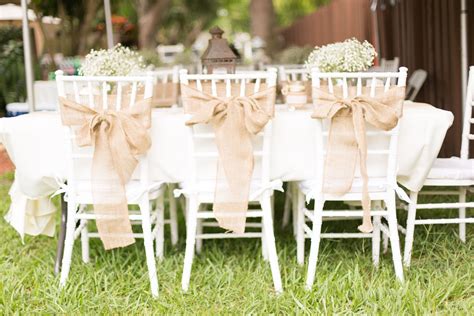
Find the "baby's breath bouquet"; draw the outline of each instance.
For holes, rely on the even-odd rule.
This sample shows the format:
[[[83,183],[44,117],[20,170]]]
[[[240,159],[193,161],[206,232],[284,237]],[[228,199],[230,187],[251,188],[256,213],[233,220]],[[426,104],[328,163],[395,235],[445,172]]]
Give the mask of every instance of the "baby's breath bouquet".
[[[321,47],[315,47],[309,56],[305,63],[309,71],[311,68],[316,67],[322,72],[361,72],[366,70],[373,65],[374,59],[377,55],[377,54],[373,46],[368,41],[360,42],[356,38],[351,38],[344,41],[326,45]]]
[[[144,69],[143,57],[139,54],[131,50],[127,47],[122,46],[118,44],[111,49],[91,50],[90,52],[85,58],[79,70],[79,74],[85,76],[125,76],[136,73]]]

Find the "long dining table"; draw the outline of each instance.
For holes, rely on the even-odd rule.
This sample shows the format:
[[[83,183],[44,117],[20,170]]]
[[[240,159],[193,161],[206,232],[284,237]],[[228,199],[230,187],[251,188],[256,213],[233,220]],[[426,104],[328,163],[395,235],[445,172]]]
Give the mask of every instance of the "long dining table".
[[[10,191],[12,201],[10,209],[5,218],[19,233],[22,237],[26,234],[33,235],[45,234],[51,236],[55,233],[55,209],[49,197],[60,189],[60,182],[65,180],[66,172],[66,157],[64,141],[64,129],[58,112],[36,112],[16,117],[0,119],[0,138],[16,168],[14,182]],[[453,122],[453,116],[451,112],[439,109],[428,104],[406,101],[400,121],[398,156],[398,182],[410,190],[419,191],[442,145],[446,132]],[[270,170],[271,178],[286,181],[295,181],[306,180],[314,174],[315,148],[314,142],[315,132],[310,106],[295,110],[283,105],[276,105],[275,115],[272,121],[271,165]],[[168,183],[178,183],[186,179],[191,157],[186,144],[189,140],[189,133],[185,124],[186,116],[182,108],[159,108],[152,110],[152,125],[151,130],[152,146],[149,153],[151,179]]]

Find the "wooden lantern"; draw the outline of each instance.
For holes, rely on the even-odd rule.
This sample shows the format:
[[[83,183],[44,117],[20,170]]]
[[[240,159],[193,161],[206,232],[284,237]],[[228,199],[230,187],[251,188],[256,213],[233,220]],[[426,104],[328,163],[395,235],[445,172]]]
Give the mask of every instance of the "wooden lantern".
[[[210,40],[207,48],[201,57],[202,64],[204,68],[208,74],[212,74],[214,70],[219,69],[225,69],[229,73],[235,73],[235,70],[237,57],[231,49],[228,44],[226,40],[222,38],[223,30],[216,26],[214,26],[209,31],[212,36]]]

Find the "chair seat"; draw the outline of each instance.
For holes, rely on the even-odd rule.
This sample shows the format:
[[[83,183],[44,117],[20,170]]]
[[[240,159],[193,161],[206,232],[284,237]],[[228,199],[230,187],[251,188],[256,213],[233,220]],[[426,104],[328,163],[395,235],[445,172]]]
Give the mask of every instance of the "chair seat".
[[[368,193],[379,193],[387,191],[387,181],[385,177],[374,177],[369,179],[368,186]],[[299,188],[304,195],[312,198],[314,194],[316,186],[316,180],[311,180],[299,181],[298,184]],[[362,178],[354,178],[351,189],[345,194],[351,194],[360,195],[362,192]],[[326,200],[332,200],[344,199],[344,195],[340,196],[333,194],[328,194],[324,193]]]
[[[195,188],[191,183],[185,182],[180,183],[180,187],[184,195],[192,194],[193,193],[197,193],[198,197],[201,202],[209,203],[213,203],[214,199],[215,192],[216,182],[215,180],[198,180]],[[260,193],[262,193],[267,189],[271,191],[277,189],[277,187],[281,186],[281,182],[277,181],[270,182],[268,185],[263,185],[261,180],[257,179],[253,179],[250,184],[249,197],[249,202],[254,202],[258,201],[260,197]]]
[[[427,179],[436,179],[443,180],[441,179],[458,180],[474,180],[474,159],[461,159],[458,157],[452,157],[450,158],[440,158],[436,159],[428,175]]]
[[[162,182],[153,182],[148,185],[141,184],[139,180],[130,180],[125,187],[126,191],[126,196],[128,204],[137,204],[142,196],[144,194],[148,192],[148,199],[153,200],[157,198],[161,193],[163,186]],[[92,194],[91,185],[91,181],[88,180],[76,181],[76,199],[77,203],[86,204],[93,204],[94,202]],[[71,193],[67,192],[65,200],[67,201],[67,195]]]

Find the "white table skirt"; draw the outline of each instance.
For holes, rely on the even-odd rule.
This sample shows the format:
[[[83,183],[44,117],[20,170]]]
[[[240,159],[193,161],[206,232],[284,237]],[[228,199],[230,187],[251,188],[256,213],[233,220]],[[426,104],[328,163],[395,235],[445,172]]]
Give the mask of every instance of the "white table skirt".
[[[16,167],[15,182],[12,192],[12,207],[6,219],[22,234],[34,234],[45,233],[49,235],[54,233],[51,207],[46,203],[35,203],[38,207],[34,209],[25,207],[27,199],[39,199],[47,197],[58,189],[57,178],[64,178],[66,171],[66,163],[64,151],[63,130],[58,112],[38,112],[31,114],[0,120],[0,137]],[[404,113],[400,123],[398,181],[410,190],[419,191],[439,151],[447,130],[453,122],[453,116],[451,112],[438,109],[427,104],[405,102]],[[273,140],[271,158],[271,178],[286,181],[304,180],[314,174],[315,149],[314,145],[314,128],[310,110],[289,111],[285,106],[278,106],[273,123]],[[152,116],[152,147],[149,153],[151,179],[174,183],[185,180],[190,155],[185,145],[187,140],[184,114],[181,108],[175,109],[154,109]],[[28,223],[35,223],[32,229]]]

